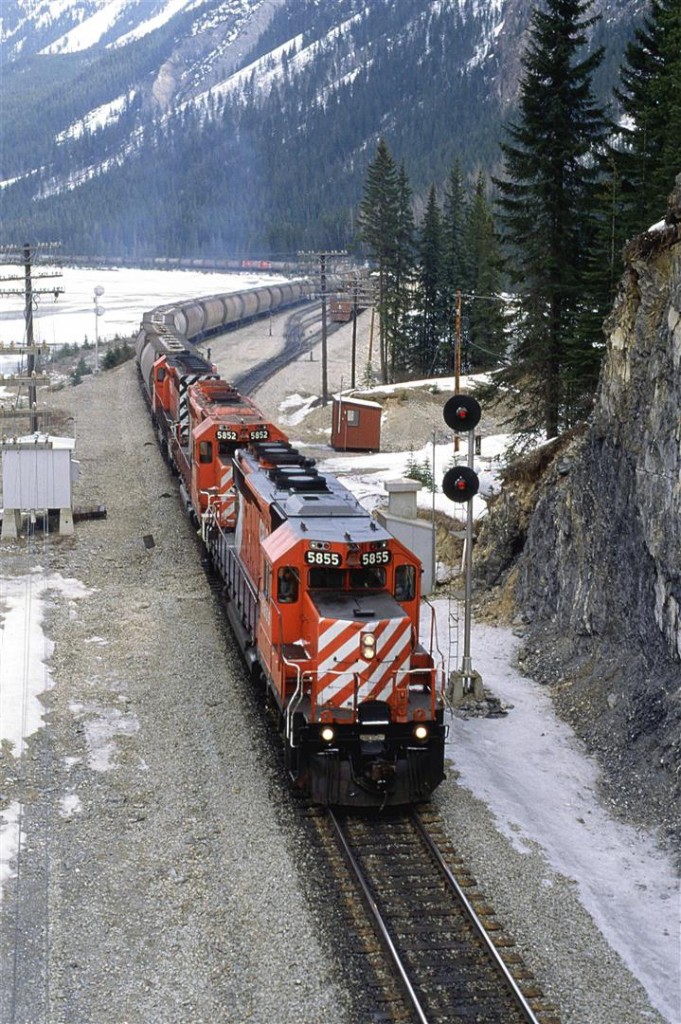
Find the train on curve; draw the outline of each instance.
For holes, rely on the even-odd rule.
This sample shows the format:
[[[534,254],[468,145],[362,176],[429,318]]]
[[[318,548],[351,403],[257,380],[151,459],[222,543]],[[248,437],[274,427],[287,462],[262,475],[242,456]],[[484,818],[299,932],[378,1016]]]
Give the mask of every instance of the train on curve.
[[[434,622],[427,647],[419,639],[421,565],[418,558],[368,514],[339,480],[320,472],[252,402],[219,376],[216,367],[180,338],[181,315],[190,323],[195,303],[146,313],[137,340],[137,364],[160,446],[176,472],[185,509],[196,525],[213,566],[222,578],[229,621],[254,679],[264,678],[266,698],[283,738],[287,771],[294,784],[318,804],[352,807],[385,807],[428,800],[444,776],[444,671],[434,651]],[[154,328],[162,323],[174,329],[165,337]],[[211,298],[199,302],[205,311],[213,308]]]

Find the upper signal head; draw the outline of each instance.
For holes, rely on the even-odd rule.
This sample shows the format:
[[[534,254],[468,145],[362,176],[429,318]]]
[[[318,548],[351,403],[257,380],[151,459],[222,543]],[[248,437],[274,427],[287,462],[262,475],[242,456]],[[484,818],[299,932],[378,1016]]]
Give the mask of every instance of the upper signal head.
[[[467,432],[474,429],[479,423],[481,416],[481,408],[478,402],[470,396],[462,395],[453,395],[446,403],[443,410],[444,419],[448,426],[459,432]]]

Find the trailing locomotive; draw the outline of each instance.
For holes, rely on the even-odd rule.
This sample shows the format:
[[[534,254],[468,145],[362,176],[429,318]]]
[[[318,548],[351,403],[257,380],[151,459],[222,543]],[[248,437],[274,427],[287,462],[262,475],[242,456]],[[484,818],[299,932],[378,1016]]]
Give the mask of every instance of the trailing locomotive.
[[[179,477],[183,501],[224,584],[228,618],[253,677],[264,679],[267,701],[283,736],[287,769],[294,784],[321,805],[381,807],[427,800],[444,776],[444,681],[442,668],[419,641],[421,565],[415,555],[379,525],[336,478],[320,474],[314,462],[292,447],[281,429],[267,421],[255,404],[223,381],[212,364],[176,341],[159,353],[142,330],[137,353],[139,369],[161,446]]]

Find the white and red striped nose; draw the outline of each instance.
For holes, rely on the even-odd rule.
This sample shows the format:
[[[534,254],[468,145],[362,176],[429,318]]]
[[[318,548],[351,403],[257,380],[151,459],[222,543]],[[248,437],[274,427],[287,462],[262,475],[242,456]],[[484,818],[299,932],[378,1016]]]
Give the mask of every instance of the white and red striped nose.
[[[369,631],[356,623],[343,620],[321,620],[318,650],[318,701],[341,707],[350,707],[356,700],[387,699],[393,687],[409,669],[411,632],[409,619],[404,617],[377,621]]]

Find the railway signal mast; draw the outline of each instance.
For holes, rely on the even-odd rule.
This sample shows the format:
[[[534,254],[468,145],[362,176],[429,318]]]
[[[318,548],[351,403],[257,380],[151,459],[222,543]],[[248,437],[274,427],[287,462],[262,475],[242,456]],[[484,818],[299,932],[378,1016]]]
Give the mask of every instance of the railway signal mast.
[[[464,595],[464,644],[461,668],[452,672],[450,676],[450,689],[455,703],[461,700],[464,694],[473,693],[475,699],[480,700],[484,695],[482,679],[479,673],[473,670],[471,654],[472,588],[473,507],[472,500],[479,488],[479,479],[474,470],[474,431],[481,418],[480,404],[470,396],[455,394],[445,404],[443,414],[446,424],[457,433],[468,433],[468,464],[450,468],[445,474],[442,483],[443,492],[451,500],[457,503],[468,503],[464,553],[465,590]]]

